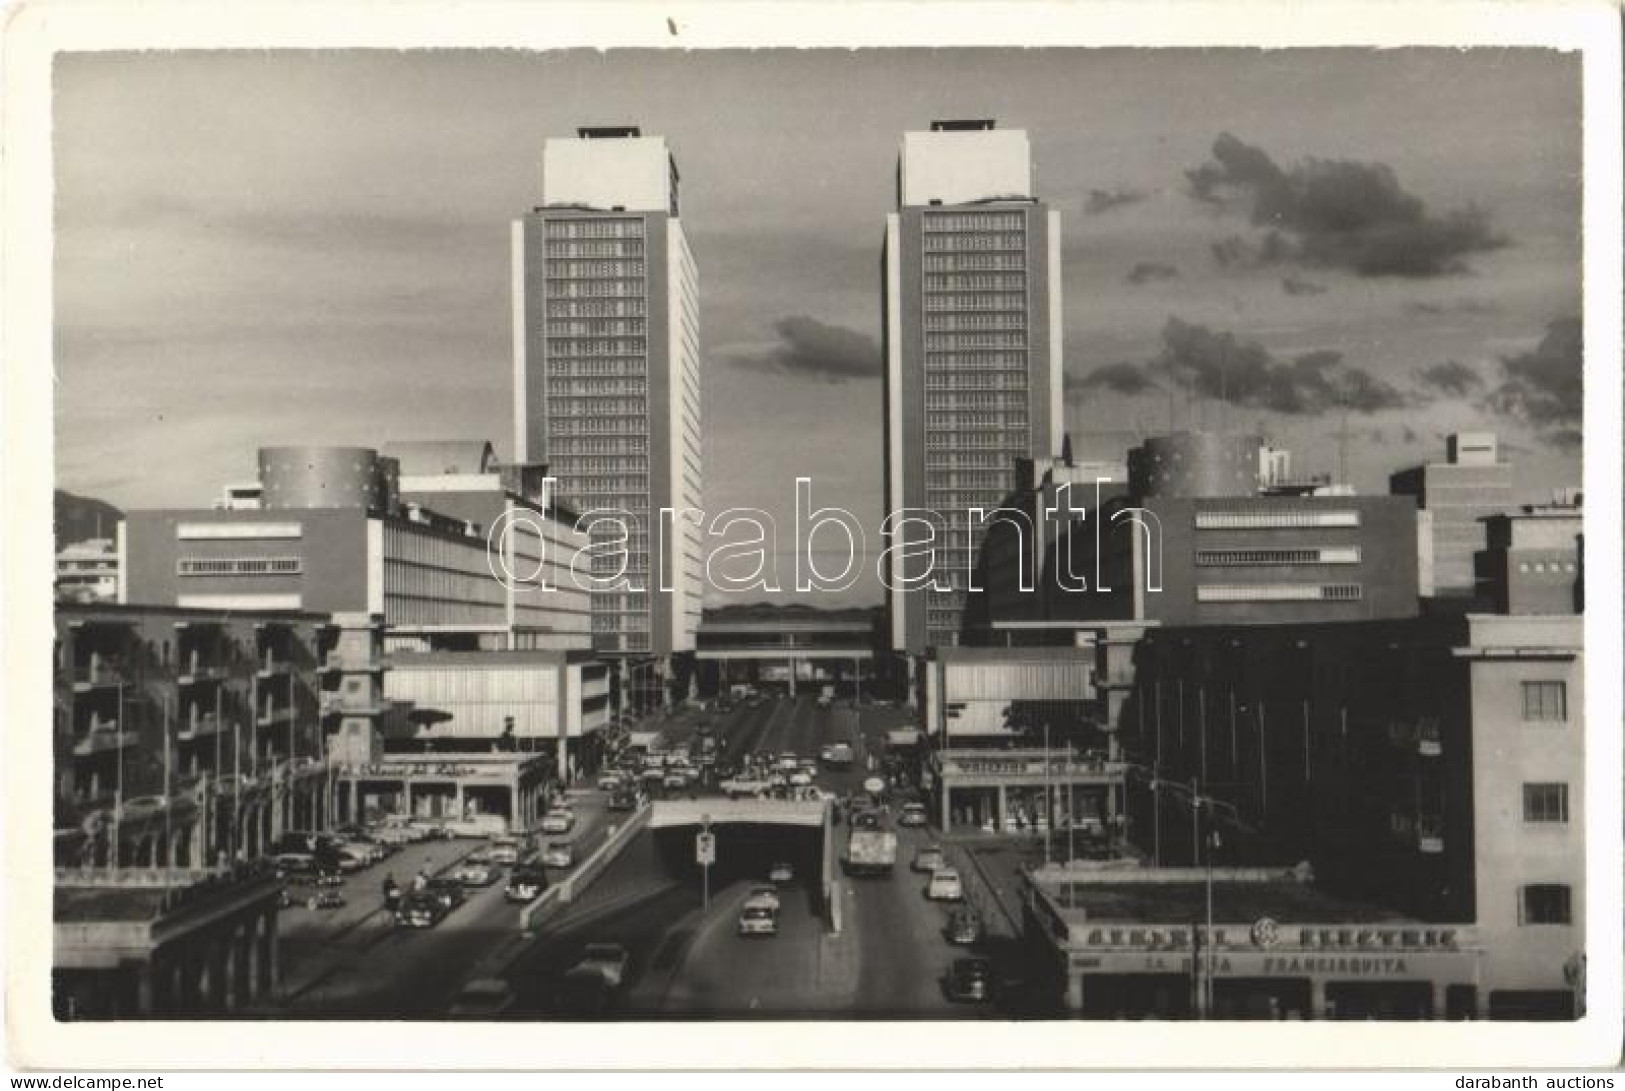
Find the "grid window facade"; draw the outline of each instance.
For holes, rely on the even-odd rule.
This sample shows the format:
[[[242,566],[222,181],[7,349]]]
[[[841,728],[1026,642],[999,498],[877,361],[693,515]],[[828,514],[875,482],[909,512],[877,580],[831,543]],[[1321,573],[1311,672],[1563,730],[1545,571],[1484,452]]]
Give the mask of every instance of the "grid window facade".
[[[1196,513],[1195,524],[1197,530],[1238,530],[1347,527],[1360,527],[1360,512],[1351,510],[1331,511],[1299,510],[1295,511],[1260,511],[1205,511]]]
[[[1524,821],[1530,823],[1554,823],[1563,824],[1569,822],[1568,787],[1567,783],[1525,783],[1523,787],[1523,803]]]
[[[1567,720],[1566,683],[1559,681],[1531,681],[1522,683],[1523,719],[1529,722],[1562,722]]]
[[[1197,590],[1197,602],[1234,603],[1348,601],[1360,601],[1362,588],[1360,584],[1347,583],[1343,584],[1267,584],[1245,585],[1198,585]]]
[[[1314,547],[1301,549],[1251,549],[1197,550],[1195,563],[1200,567],[1240,567],[1327,564],[1354,564],[1360,561],[1359,547]]]
[[[925,212],[922,216],[922,298],[925,477],[925,506],[944,515],[933,558],[934,572],[952,590],[926,592],[927,641],[948,645],[957,641],[973,561],[985,528],[970,521],[968,508],[995,509],[1014,486],[1015,459],[1031,454],[1030,343],[1040,335],[1032,332],[1032,249],[1027,212],[994,208]]]
[[[1519,923],[1525,925],[1566,925],[1572,922],[1572,901],[1571,888],[1566,884],[1532,884],[1521,887],[1519,893]]]

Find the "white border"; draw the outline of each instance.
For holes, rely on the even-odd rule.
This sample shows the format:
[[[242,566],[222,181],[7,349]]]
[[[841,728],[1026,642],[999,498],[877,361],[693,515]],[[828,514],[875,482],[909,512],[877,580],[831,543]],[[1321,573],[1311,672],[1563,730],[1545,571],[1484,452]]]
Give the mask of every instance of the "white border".
[[[2,541],[7,739],[7,1029],[13,1064],[88,1067],[575,1067],[1003,1068],[1432,1066],[1483,1067],[1609,1065],[1618,1059],[1621,1018],[1621,882],[1620,371],[1620,29],[1615,6],[1595,0],[1548,4],[1218,3],[689,4],[449,3],[36,4],[11,12],[4,43],[4,415],[0,484],[9,527]],[[1535,45],[1584,50],[1586,137],[1585,245],[1588,588],[1587,693],[1590,1015],[1577,1024],[1431,1024],[1397,1027],[1335,1023],[1250,1025],[1130,1024],[873,1024],[847,1035],[835,1023],[741,1029],[723,1024],[589,1025],[457,1026],[414,1024],[235,1024],[230,1028],[193,1024],[54,1024],[47,1013],[50,851],[34,817],[51,813],[49,730],[52,442],[50,68],[53,51],[192,47],[773,46],[955,45]]]

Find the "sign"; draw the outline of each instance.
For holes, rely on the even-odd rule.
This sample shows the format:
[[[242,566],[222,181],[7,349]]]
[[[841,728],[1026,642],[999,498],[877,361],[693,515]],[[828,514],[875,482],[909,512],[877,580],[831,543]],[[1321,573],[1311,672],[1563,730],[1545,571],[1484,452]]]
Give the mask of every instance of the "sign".
[[[709,832],[703,832],[696,835],[695,847],[697,864],[708,867],[716,862],[716,835]]]
[[[1250,938],[1255,946],[1263,948],[1273,948],[1278,942],[1280,937],[1278,923],[1273,919],[1266,916],[1260,918],[1253,924],[1250,934]]]

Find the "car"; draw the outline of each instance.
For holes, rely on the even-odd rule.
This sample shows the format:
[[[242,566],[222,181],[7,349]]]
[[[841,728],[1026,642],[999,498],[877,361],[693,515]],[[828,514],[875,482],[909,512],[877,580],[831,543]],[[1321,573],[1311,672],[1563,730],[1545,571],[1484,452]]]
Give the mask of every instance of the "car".
[[[515,1002],[514,992],[507,982],[497,978],[483,978],[471,981],[464,985],[454,998],[448,1011],[449,1017],[468,1019],[490,1019],[501,1015],[511,1010]]]
[[[347,904],[343,894],[337,889],[328,888],[326,889],[319,889],[308,898],[305,903],[306,908],[312,910],[329,910],[342,908]]]
[[[607,805],[608,810],[614,812],[627,812],[636,810],[643,804],[644,796],[640,789],[628,787],[620,790],[612,795]]]
[[[555,809],[550,811],[542,818],[541,827],[542,832],[550,834],[557,834],[568,833],[573,829],[575,822],[575,817],[569,810]]]
[[[624,983],[630,960],[629,952],[623,945],[610,943],[594,943],[586,945],[580,958],[570,972],[584,974],[591,972],[597,974],[605,986],[612,989],[618,988]]]
[[[793,753],[788,753],[781,754],[776,764],[776,768],[786,773],[794,771],[799,768],[799,758]]]
[[[563,869],[572,867],[575,861],[573,844],[569,842],[553,842],[544,846],[541,853],[541,861],[546,867]]]
[[[342,859],[343,853],[351,853],[361,858],[365,866],[382,861],[390,854],[384,845],[366,838],[349,838],[340,842],[337,847]]]
[[[831,759],[833,751],[833,746],[826,745],[820,748],[819,757],[820,762],[828,763]]]
[[[316,862],[315,857],[312,853],[292,852],[278,853],[274,858],[275,867],[284,874],[308,874],[316,871]]]
[[[545,873],[540,869],[527,866],[511,873],[504,892],[505,901],[514,902],[530,902],[539,897],[547,885]]]
[[[756,885],[751,887],[744,903],[744,907],[760,906],[778,911],[781,905],[779,893],[776,887],[771,885]]]
[[[337,856],[337,866],[339,871],[343,873],[352,873],[360,871],[371,865],[374,861],[370,853],[355,850],[346,846],[339,849]]]
[[[433,927],[446,916],[449,910],[441,900],[425,891],[408,894],[402,900],[395,914],[395,924],[400,927],[416,929],[425,929]]]
[[[462,883],[454,877],[438,877],[429,880],[425,893],[439,901],[448,912],[462,905],[466,898]]]
[[[518,841],[510,838],[500,838],[492,841],[486,850],[486,857],[485,862],[498,865],[513,866],[519,862],[519,846]]]
[[[620,773],[612,771],[606,771],[597,778],[597,787],[602,791],[613,792],[621,787],[623,779]]]
[[[991,963],[987,958],[973,958],[954,959],[945,977],[945,990],[949,999],[958,1002],[985,1002],[992,999],[993,987],[993,972]]]
[[[954,909],[950,915],[945,931],[946,938],[950,944],[963,946],[976,944],[982,940],[985,930],[981,917],[975,910],[965,907]]]
[[[681,789],[686,787],[688,783],[687,779],[681,772],[674,768],[664,772],[662,780],[662,787],[669,789]]]
[[[854,830],[874,830],[882,828],[882,820],[878,811],[864,809],[853,812],[849,823]]]
[[[964,899],[963,885],[958,871],[952,868],[940,868],[933,872],[926,889],[926,897],[931,900],[940,901],[960,901]]]
[[[792,882],[794,878],[794,868],[789,862],[780,861],[773,864],[770,869],[768,875],[769,881],[775,884],[783,884]]]
[[[464,858],[464,862],[470,864],[488,864],[493,862],[492,857],[493,845],[486,845],[476,849]]]
[[[945,854],[940,846],[930,845],[917,850],[911,865],[913,871],[931,874],[947,866]]]
[[[798,788],[811,786],[812,782],[812,777],[804,771],[799,770],[789,776],[789,786]]]
[[[922,827],[928,824],[927,810],[923,804],[916,802],[912,802],[903,805],[899,813],[897,821],[899,826],[908,827]]]
[[[501,872],[490,864],[471,864],[465,863],[452,873],[454,878],[464,886],[481,887],[488,886],[495,882]]]
[[[762,905],[753,905],[748,903],[741,910],[737,925],[737,934],[741,936],[769,936],[776,935],[778,930],[778,910]]]

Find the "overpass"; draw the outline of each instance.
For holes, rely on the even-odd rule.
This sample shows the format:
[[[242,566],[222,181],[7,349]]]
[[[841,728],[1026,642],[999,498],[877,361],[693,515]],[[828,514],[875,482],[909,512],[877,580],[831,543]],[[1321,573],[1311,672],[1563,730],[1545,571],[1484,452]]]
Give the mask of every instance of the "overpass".
[[[829,914],[836,873],[836,852],[833,803],[825,801],[714,799],[654,801],[648,823],[668,872],[690,877],[699,871],[695,858],[695,835],[706,827],[716,836],[716,861],[711,870],[714,887],[732,880],[765,881],[772,865],[787,861],[814,897],[820,912]]]
[[[845,696],[867,676],[873,678],[879,628],[877,611],[869,609],[824,610],[795,604],[760,604],[706,609],[696,635],[696,658],[715,675],[715,685],[724,691],[733,682],[787,684],[792,697],[798,684],[834,683]]]

